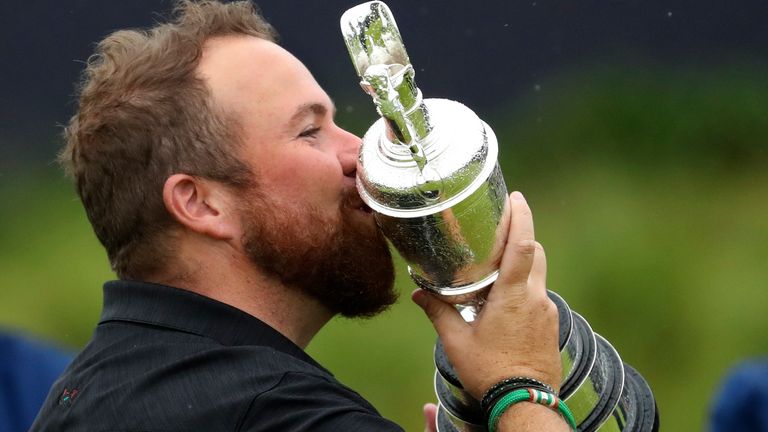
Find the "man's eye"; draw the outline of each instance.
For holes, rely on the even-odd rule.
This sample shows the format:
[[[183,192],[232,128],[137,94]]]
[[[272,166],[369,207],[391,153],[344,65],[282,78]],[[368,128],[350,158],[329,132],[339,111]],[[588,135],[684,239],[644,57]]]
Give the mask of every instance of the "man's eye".
[[[318,127],[312,127],[302,131],[299,135],[299,137],[302,138],[308,137],[315,138],[317,134],[320,130],[322,128]]]

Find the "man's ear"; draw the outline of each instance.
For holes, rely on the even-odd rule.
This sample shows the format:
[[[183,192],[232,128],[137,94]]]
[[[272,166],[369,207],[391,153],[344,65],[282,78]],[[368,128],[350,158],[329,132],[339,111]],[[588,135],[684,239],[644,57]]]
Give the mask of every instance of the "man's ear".
[[[229,196],[221,184],[185,174],[173,174],[166,180],[163,190],[163,201],[167,210],[177,222],[190,230],[215,239],[226,240],[236,237],[237,231],[236,219],[228,200]]]

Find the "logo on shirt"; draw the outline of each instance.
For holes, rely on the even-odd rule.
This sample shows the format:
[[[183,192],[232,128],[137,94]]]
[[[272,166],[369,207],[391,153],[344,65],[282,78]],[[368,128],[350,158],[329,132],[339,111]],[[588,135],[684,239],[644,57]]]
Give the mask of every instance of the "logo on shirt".
[[[78,389],[74,388],[70,390],[70,389],[65,388],[59,399],[58,404],[59,406],[68,407],[72,404],[79,393]]]

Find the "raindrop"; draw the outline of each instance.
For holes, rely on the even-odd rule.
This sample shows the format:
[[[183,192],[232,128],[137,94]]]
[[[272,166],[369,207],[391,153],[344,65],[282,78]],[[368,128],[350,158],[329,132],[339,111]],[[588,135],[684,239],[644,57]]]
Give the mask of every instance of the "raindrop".
[[[532,7],[535,7],[537,4],[537,2],[533,2],[532,5]]]
[[[506,23],[502,26],[505,27],[509,27],[509,25],[510,24]]]
[[[351,105],[347,105],[345,108],[345,112],[350,113],[354,111],[354,107]]]
[[[672,17],[672,11],[668,11],[667,13],[667,17]]]
[[[538,92],[542,89],[541,88],[540,84],[535,84],[534,87],[534,91]]]

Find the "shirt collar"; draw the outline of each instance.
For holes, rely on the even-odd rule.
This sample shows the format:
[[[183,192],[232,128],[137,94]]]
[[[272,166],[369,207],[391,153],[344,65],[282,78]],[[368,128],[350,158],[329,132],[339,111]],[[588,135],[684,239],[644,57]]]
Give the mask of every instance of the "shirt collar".
[[[258,345],[270,347],[311,364],[327,372],[322,366],[286,337],[259,319],[237,308],[187,290],[145,282],[118,280],[104,283],[104,305],[99,324],[115,320],[155,325],[211,338],[224,345],[231,346]]]

